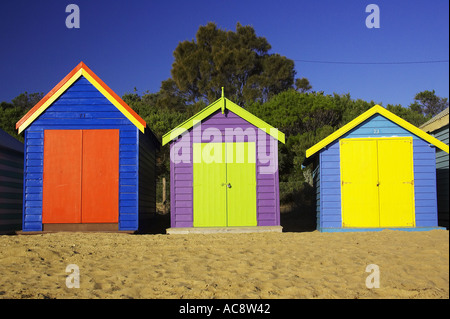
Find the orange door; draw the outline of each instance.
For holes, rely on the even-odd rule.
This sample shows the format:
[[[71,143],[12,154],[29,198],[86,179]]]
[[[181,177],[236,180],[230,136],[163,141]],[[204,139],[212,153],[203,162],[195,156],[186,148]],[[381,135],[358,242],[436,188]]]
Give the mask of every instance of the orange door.
[[[44,130],[44,163],[43,186],[43,210],[42,223],[118,223],[119,171],[119,130]]]
[[[83,130],[82,181],[82,223],[118,223],[119,172],[119,130]]]
[[[81,223],[81,164],[82,142],[82,130],[44,130],[43,187],[42,223]]]

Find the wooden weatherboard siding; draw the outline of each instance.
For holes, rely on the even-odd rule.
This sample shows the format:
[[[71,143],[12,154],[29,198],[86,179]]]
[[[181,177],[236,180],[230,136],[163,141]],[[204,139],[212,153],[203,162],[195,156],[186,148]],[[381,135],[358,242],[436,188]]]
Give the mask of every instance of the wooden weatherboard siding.
[[[439,226],[449,227],[449,154],[445,149],[437,148],[436,153],[436,167],[437,189],[438,211],[438,218]],[[449,146],[449,109],[448,107],[420,126],[423,131],[430,134],[445,145]]]
[[[23,144],[2,130],[0,128],[0,234],[8,234],[21,229],[22,221],[23,179],[23,163],[24,159],[23,148]]]
[[[144,133],[137,131],[139,142],[139,154],[138,181],[137,181],[139,190],[138,194],[139,202],[138,200],[139,210],[139,225],[141,225],[140,229],[142,232],[146,232],[150,226],[151,221],[150,220],[151,216],[156,213],[156,174],[157,176],[156,167],[156,153],[158,149],[158,142],[151,131],[147,127]]]
[[[320,225],[320,214],[321,210],[320,199],[320,166],[319,161],[317,158],[314,160],[313,179],[313,186],[315,189],[316,215],[316,225]]]
[[[82,75],[37,118],[25,129],[25,143],[26,151],[24,181],[24,194],[23,231],[42,231],[42,207],[43,173],[44,130],[82,130],[105,129],[119,129],[119,230],[138,230],[139,188],[139,129]],[[141,156],[146,157],[145,151],[141,151]],[[152,163],[150,158],[147,163]]]
[[[213,137],[204,134],[207,129],[219,129],[223,137],[225,134],[225,130],[240,128],[242,134],[236,134],[232,140],[222,141],[223,142],[256,142],[256,176],[257,226],[276,226],[280,225],[279,214],[279,201],[278,168],[273,174],[264,174],[262,168],[269,165],[269,161],[263,163],[257,159],[266,154],[271,154],[270,162],[278,167],[277,157],[278,155],[278,140],[268,134],[258,134],[258,128],[229,110],[225,110],[224,115],[219,109],[201,122],[201,136],[194,135],[194,129],[191,128],[186,134],[189,134],[189,141],[182,138],[174,141],[170,144],[171,152],[176,148],[183,146],[190,151],[190,158],[189,163],[175,163],[171,160],[170,168],[171,174],[171,227],[193,227],[193,154],[192,143],[195,137],[196,142],[207,143],[212,141]],[[251,135],[245,132],[249,127],[250,129]],[[243,137],[243,140],[237,140],[237,136]],[[260,136],[264,136],[264,140],[261,140]]]
[[[415,221],[416,227],[432,227],[437,226],[437,220],[435,158],[435,147],[407,130],[379,114],[375,114],[333,142],[328,145],[319,152],[319,163],[314,165],[318,170],[318,176],[317,180],[319,189],[318,195],[319,201],[319,209],[320,213],[317,228],[322,231],[329,229],[342,229],[340,170],[340,158],[339,139],[352,138],[364,138],[399,137],[412,136],[413,140],[414,186],[415,214]]]
[[[439,225],[449,228],[449,154],[441,150],[436,150],[436,166],[437,188],[438,207]],[[448,145],[449,143],[449,126],[448,124],[431,133],[431,134],[444,143]]]

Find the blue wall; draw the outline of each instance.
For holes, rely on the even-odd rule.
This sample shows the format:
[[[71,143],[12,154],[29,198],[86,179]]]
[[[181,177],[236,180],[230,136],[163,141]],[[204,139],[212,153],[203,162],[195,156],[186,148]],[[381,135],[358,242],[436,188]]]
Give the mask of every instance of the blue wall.
[[[24,194],[23,221],[22,230],[27,231],[42,231],[42,205],[44,129],[119,129],[120,144],[119,151],[119,230],[138,230],[138,214],[139,138],[140,131],[85,78],[81,77],[25,130],[25,143],[26,149],[24,179]]]
[[[342,136],[340,139],[349,138],[365,138],[370,137],[374,138],[389,137],[398,137],[413,136],[413,154],[415,186],[414,184],[415,201],[416,227],[432,227],[437,226],[437,211],[435,161],[435,148],[431,146],[425,141],[386,118],[381,115],[376,114]],[[325,148],[321,150],[319,154],[320,194],[320,213],[319,220],[317,225],[319,230],[324,230],[328,228],[342,228],[340,174],[340,157],[339,140],[336,140]]]

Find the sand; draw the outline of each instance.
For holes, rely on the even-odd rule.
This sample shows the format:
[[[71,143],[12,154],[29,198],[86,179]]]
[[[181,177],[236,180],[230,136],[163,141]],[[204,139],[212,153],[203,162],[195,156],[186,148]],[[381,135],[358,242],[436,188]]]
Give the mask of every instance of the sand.
[[[216,298],[222,299],[227,298],[286,298],[290,299],[315,298],[449,298],[449,234],[447,230],[436,230],[424,232],[407,232],[386,230],[381,232],[365,233],[341,233],[299,232],[238,234],[142,235],[104,233],[64,233],[28,235],[0,236],[0,298]],[[68,264],[75,264],[79,267],[80,288],[67,288],[66,283]],[[370,263],[379,266],[379,288],[366,288],[366,278],[371,274],[365,270]]]

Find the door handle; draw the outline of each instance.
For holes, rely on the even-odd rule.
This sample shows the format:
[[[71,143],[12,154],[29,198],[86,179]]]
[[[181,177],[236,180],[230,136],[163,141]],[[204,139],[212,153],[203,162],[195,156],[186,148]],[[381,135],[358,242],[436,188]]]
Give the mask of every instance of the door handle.
[[[227,186],[227,188],[231,188],[231,184],[229,183],[225,186]]]

